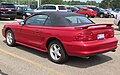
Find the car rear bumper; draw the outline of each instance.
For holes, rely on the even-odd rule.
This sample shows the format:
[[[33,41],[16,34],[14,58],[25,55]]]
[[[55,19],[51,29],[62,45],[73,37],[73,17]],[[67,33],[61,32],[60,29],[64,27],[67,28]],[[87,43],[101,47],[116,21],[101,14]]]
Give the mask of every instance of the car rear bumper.
[[[0,17],[9,18],[17,17],[16,16],[16,14],[0,14]]]
[[[114,38],[107,39],[103,40],[99,40],[88,42],[78,42],[66,43],[65,41],[64,46],[68,55],[72,56],[87,57],[95,54],[102,53],[115,50],[117,47],[118,40],[114,37]]]

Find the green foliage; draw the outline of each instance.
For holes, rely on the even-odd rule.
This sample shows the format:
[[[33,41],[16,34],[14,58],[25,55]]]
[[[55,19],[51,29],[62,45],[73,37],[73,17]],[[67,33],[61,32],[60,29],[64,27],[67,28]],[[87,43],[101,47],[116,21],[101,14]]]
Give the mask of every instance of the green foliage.
[[[99,3],[96,3],[96,1],[89,1],[85,2],[75,1],[67,1],[69,2],[64,2],[64,4],[71,5],[90,5],[99,6]]]
[[[61,0],[42,0],[42,4],[62,4],[63,1]]]
[[[4,2],[6,0],[0,0],[0,2]]]
[[[120,0],[104,0],[100,3],[100,7],[107,8],[120,8]]]

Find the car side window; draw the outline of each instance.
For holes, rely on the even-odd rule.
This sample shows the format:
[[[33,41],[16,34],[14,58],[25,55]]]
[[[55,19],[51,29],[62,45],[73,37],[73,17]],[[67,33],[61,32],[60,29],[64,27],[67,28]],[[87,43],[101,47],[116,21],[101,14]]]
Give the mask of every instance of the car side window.
[[[35,26],[43,26],[45,22],[48,17],[47,15],[36,15],[26,20],[26,24],[28,25]]]
[[[17,7],[17,10],[20,11],[23,9],[21,7]]]
[[[39,6],[41,7],[37,8],[37,10],[42,10],[43,8],[43,6]]]
[[[48,17],[45,23],[45,26],[51,26],[52,24],[50,17]]]
[[[65,6],[58,6],[59,10],[66,10]]]
[[[45,10],[49,9],[50,10],[56,10],[56,7],[54,6],[43,6],[44,11]]]
[[[81,10],[84,11],[88,11],[85,9]]]

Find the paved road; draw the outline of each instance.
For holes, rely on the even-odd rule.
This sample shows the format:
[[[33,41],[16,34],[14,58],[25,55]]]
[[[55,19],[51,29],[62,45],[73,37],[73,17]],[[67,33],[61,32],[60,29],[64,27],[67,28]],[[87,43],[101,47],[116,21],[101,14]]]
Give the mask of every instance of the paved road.
[[[119,42],[117,50],[115,53],[111,52],[96,56],[89,59],[85,59],[74,57],[70,57],[69,61],[67,63],[63,64],[56,64],[49,61],[47,57],[48,57],[47,53],[45,53],[29,48],[19,45],[18,45],[15,47],[11,47],[7,46],[1,33],[0,34],[0,70],[1,68],[0,74],[5,73],[3,74],[14,75],[119,75],[120,71],[120,36],[120,31],[118,31],[116,26],[114,26],[115,28],[115,35],[119,40]],[[94,18],[93,21],[97,23],[113,23],[113,19],[109,18],[110,19],[106,18],[101,19],[97,18]],[[22,21],[17,19],[16,21],[4,20],[0,20],[0,30],[1,30],[4,24],[18,21]]]

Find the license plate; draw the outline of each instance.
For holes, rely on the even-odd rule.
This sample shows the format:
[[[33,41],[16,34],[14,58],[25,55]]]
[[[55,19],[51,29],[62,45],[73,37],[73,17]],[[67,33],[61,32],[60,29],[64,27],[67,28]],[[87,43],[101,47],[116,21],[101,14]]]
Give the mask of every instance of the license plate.
[[[12,10],[7,10],[10,11]]]
[[[103,40],[104,38],[104,34],[98,34],[97,39],[99,40]]]

